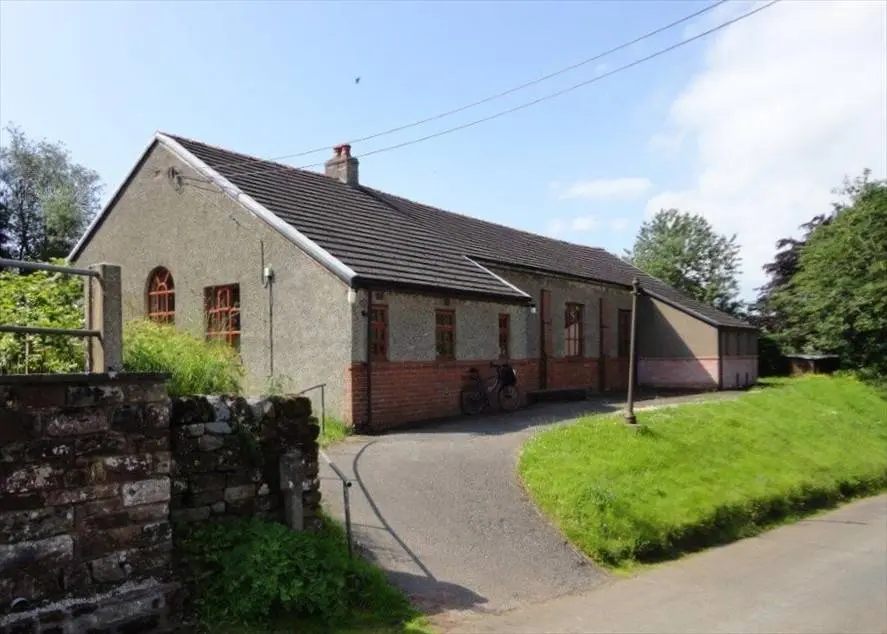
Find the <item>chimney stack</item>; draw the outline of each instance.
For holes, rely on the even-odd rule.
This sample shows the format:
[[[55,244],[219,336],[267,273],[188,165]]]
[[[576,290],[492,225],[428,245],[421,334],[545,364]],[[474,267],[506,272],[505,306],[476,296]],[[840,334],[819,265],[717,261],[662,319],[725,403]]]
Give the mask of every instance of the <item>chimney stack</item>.
[[[345,184],[355,186],[359,183],[358,174],[358,167],[359,163],[357,158],[351,156],[351,146],[348,144],[343,144],[333,147],[334,156],[325,163],[325,175],[329,177],[334,178]]]

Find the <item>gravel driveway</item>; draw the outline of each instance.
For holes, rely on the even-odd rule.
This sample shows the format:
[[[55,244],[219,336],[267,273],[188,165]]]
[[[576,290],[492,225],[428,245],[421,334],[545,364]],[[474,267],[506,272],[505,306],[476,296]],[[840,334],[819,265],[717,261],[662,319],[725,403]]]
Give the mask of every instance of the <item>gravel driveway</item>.
[[[327,450],[328,456],[354,482],[351,492],[351,513],[355,538],[367,556],[376,561],[429,614],[455,610],[502,611],[584,589],[606,580],[605,573],[572,548],[536,509],[522,489],[515,470],[521,443],[544,427],[589,413],[617,410],[623,404],[618,401],[590,400],[574,403],[540,405],[511,414],[466,418],[377,437],[354,437]],[[341,483],[325,463],[320,466],[325,507],[334,515],[343,518]],[[642,401],[639,406],[683,402],[694,396]]]

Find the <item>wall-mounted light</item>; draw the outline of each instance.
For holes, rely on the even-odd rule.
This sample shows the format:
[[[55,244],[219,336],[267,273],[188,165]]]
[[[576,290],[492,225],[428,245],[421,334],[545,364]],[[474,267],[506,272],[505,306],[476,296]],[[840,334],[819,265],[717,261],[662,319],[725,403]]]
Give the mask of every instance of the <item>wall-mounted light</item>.
[[[535,315],[537,312],[537,306],[535,303],[531,303],[530,305],[529,303],[530,314],[531,314]]]
[[[355,305],[357,301],[357,292],[353,289],[349,288],[347,292],[347,300],[350,305]]]

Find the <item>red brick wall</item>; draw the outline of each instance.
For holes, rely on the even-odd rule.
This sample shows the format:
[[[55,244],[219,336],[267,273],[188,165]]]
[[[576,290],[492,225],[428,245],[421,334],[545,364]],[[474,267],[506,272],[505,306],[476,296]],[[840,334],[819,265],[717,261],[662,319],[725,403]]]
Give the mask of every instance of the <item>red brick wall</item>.
[[[598,389],[598,371],[599,361],[595,358],[549,358],[548,363],[548,389],[569,388],[585,388]]]
[[[411,422],[457,415],[460,413],[459,395],[469,368],[476,367],[484,378],[492,375],[492,371],[487,360],[470,361],[428,362],[376,362],[372,364],[372,430],[379,431]],[[346,369],[345,383],[347,423],[362,423],[366,418],[366,363],[355,363]],[[511,361],[517,373],[519,390],[524,398],[527,391],[537,389],[538,383],[538,361],[534,359]]]
[[[618,391],[627,390],[628,385],[629,363],[629,358],[605,358],[605,380],[604,391]]]

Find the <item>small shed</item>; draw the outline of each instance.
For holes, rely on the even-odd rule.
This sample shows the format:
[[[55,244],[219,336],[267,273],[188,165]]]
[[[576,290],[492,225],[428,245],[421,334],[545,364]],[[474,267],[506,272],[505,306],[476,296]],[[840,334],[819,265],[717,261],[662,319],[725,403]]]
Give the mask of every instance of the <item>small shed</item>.
[[[805,374],[811,373],[818,374],[831,374],[840,368],[840,360],[838,355],[828,354],[791,354],[785,356],[789,363],[790,371],[792,375]]]

